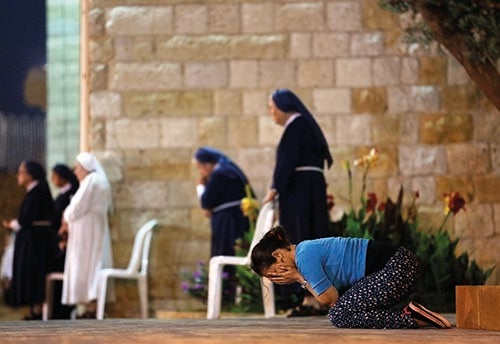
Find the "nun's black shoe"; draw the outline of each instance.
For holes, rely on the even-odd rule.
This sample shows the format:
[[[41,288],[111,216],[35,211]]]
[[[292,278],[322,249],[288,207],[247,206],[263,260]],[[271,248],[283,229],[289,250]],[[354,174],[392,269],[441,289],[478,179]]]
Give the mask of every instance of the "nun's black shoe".
[[[288,314],[287,313],[287,317],[296,317],[315,316],[325,316],[328,312],[327,310],[315,308],[316,307],[305,305],[300,305],[295,308]]]
[[[31,314],[24,317],[23,320],[29,321],[34,320],[42,320],[42,314],[40,313],[31,313]]]

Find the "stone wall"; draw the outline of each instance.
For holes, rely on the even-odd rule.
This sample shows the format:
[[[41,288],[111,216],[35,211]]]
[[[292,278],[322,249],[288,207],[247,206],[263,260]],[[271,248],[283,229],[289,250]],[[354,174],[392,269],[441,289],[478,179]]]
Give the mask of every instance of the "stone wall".
[[[368,189],[377,193],[379,198],[394,197],[402,184],[407,191],[419,190],[421,222],[426,229],[437,226],[442,219],[443,192],[458,191],[466,197],[468,209],[449,223],[448,229],[461,239],[460,250],[467,250],[486,268],[500,261],[500,116],[469,79],[461,66],[435,45],[429,49],[402,43],[401,23],[409,20],[380,10],[376,0],[329,1],[191,0],[92,0],[89,15],[89,38],[91,69],[90,105],[92,148],[103,161],[112,180],[116,210],[111,221],[116,265],[125,266],[136,227],[152,217],[158,217],[162,224],[153,241],[150,292],[153,309],[189,308],[189,299],[180,291],[181,272],[192,269],[196,261],[208,259],[209,222],[200,212],[195,194],[196,173],[192,165],[192,154],[199,145],[212,145],[224,151],[243,167],[260,197],[264,196],[273,168],[274,151],[282,130],[270,120],[266,107],[268,94],[275,88],[286,87],[296,91],[322,126],[336,162],[327,175],[330,190],[337,199],[336,209],[346,208],[347,178],[339,162],[356,158],[373,147],[380,149],[380,162],[370,175]],[[133,285],[118,284],[120,300],[133,299]],[[499,283],[500,272],[498,268],[488,283]],[[123,312],[127,304],[118,303],[114,310]]]

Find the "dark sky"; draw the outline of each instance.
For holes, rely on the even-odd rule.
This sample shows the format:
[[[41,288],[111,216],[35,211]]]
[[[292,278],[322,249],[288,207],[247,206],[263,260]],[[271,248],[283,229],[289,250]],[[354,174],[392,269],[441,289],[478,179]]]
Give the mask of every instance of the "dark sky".
[[[31,67],[44,65],[46,61],[46,19],[45,0],[0,0],[0,111],[17,113],[22,112],[30,112],[34,111],[24,103],[23,88],[24,78]]]

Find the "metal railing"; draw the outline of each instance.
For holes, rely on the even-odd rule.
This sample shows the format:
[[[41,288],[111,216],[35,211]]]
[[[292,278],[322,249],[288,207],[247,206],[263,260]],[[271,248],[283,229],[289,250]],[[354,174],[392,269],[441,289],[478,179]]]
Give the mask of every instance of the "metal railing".
[[[8,172],[16,171],[20,162],[24,160],[36,160],[44,165],[46,157],[46,122],[44,113],[22,114],[4,113],[0,111],[0,169]]]

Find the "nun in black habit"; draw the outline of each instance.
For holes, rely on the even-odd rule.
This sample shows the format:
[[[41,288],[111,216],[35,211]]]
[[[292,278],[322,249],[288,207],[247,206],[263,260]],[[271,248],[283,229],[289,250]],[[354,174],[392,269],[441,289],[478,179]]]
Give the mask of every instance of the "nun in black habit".
[[[28,304],[31,308],[31,314],[25,317],[25,320],[36,320],[41,319],[41,306],[45,297],[45,277],[48,270],[50,260],[53,255],[53,232],[50,221],[53,215],[53,201],[46,177],[45,169],[36,161],[23,161],[19,167],[17,177],[18,184],[26,189],[26,194],[22,202],[17,219],[2,222],[4,226],[15,231],[16,235],[14,250],[13,269],[13,275],[9,291],[10,304],[15,306]]]

